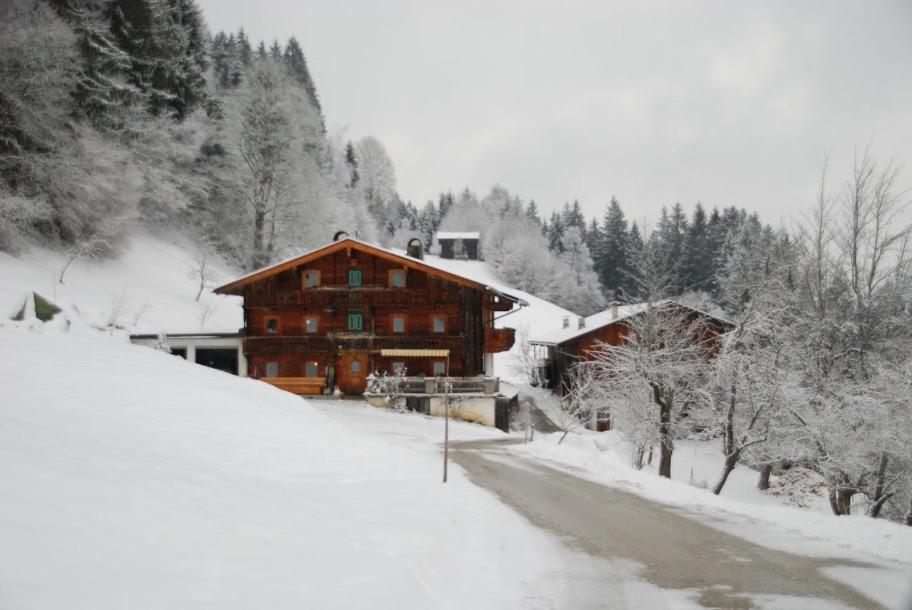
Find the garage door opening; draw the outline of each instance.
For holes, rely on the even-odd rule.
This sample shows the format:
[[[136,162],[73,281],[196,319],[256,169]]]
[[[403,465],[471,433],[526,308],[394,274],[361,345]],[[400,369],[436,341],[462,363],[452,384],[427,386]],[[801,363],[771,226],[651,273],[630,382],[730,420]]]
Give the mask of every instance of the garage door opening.
[[[196,353],[196,363],[236,375],[238,374],[238,350],[231,348],[205,348],[197,347],[195,351]]]

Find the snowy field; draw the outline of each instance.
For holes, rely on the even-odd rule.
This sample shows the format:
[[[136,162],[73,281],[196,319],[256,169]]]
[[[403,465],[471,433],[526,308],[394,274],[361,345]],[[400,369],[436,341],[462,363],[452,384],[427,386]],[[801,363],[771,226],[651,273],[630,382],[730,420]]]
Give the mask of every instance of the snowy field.
[[[542,607],[569,595],[555,567],[566,554],[556,542],[540,535],[454,471],[447,487],[440,484],[440,459],[427,446],[411,447],[393,437],[353,432],[301,399],[262,384],[193,365],[175,357],[105,337],[39,334],[16,329],[0,329],[0,480],[4,481],[0,518],[0,607],[7,608],[322,607]],[[459,437],[484,438],[494,433],[486,428],[455,425]]]

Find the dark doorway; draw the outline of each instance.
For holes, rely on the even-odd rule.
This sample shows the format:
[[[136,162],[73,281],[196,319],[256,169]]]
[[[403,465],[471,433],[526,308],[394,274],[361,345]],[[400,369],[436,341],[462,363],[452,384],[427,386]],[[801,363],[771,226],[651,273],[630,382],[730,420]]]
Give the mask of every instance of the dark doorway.
[[[238,350],[235,348],[198,348],[196,350],[196,363],[230,373],[236,375],[238,374]]]

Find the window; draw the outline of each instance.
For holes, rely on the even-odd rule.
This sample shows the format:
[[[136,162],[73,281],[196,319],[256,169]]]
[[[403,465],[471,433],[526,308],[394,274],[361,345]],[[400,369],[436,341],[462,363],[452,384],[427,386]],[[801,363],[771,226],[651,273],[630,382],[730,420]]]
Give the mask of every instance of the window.
[[[356,359],[351,361],[350,368],[351,373],[355,373],[356,374],[361,372],[361,362]]]
[[[433,376],[442,376],[446,375],[446,363],[442,361],[434,361],[433,364]]]
[[[279,324],[278,319],[272,318],[268,318],[266,321],[266,334],[274,335],[278,333]]]
[[[303,279],[303,287],[307,288],[316,287],[320,285],[320,271],[311,269],[304,272]]]
[[[348,274],[348,286],[361,286],[363,278],[362,270],[358,269],[349,269]]]
[[[318,367],[318,362],[306,362],[305,367],[305,377],[315,377],[319,376]]]
[[[404,315],[392,315],[392,331],[395,333],[404,333],[406,329],[406,319]]]
[[[432,331],[435,333],[444,333],[446,325],[445,320],[445,316],[440,315],[436,315],[432,317]]]
[[[395,288],[404,288],[406,284],[406,273],[404,269],[397,269],[389,271],[389,283],[390,287]]]
[[[401,375],[405,375],[406,367],[405,362],[393,362],[391,366],[391,370],[393,374]]]
[[[309,316],[305,318],[305,332],[310,334],[318,332],[318,318],[315,316]]]
[[[352,311],[348,313],[347,326],[348,331],[363,331],[363,316],[362,312],[358,311]]]
[[[278,362],[271,361],[266,363],[266,377],[278,377]]]

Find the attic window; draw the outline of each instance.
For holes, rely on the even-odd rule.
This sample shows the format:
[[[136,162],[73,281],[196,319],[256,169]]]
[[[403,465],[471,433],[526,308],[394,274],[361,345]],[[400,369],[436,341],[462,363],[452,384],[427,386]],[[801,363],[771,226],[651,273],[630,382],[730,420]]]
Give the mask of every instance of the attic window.
[[[363,274],[361,269],[348,269],[348,286],[362,286]]]
[[[308,288],[316,287],[320,285],[320,270],[309,269],[304,271],[303,278],[303,287]]]
[[[404,269],[394,269],[389,272],[389,286],[393,288],[404,288],[406,285],[406,274]]]
[[[274,335],[278,333],[279,324],[278,319],[274,318],[268,318],[266,321],[266,334]]]

